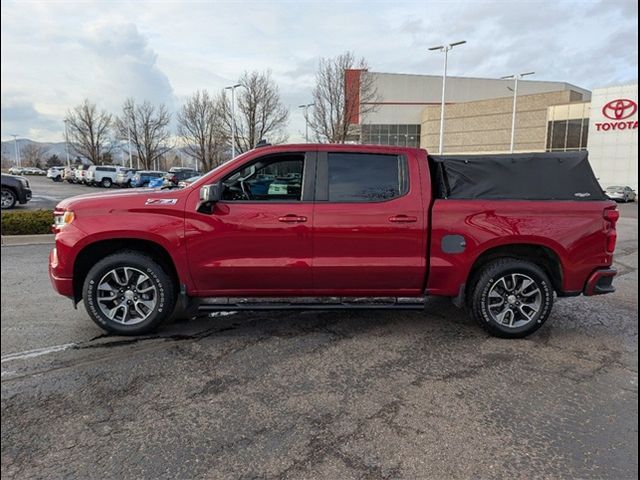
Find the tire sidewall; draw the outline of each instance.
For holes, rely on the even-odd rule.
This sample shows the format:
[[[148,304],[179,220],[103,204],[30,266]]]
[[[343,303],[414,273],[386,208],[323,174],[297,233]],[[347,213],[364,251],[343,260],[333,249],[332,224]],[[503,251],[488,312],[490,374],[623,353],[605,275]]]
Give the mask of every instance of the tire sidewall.
[[[476,318],[489,331],[502,337],[519,338],[534,332],[543,325],[549,316],[553,305],[554,291],[548,278],[541,269],[530,263],[513,259],[510,266],[492,269],[481,277],[477,287],[479,291],[474,299]],[[488,310],[488,295],[495,282],[505,276],[514,273],[525,274],[533,279],[541,290],[542,300],[542,306],[535,319],[527,324],[517,328],[510,328],[500,324],[492,318]]]
[[[104,178],[101,183],[104,188],[110,188],[112,185],[112,183],[110,179],[106,178]]]
[[[153,330],[171,314],[175,302],[172,283],[167,274],[151,259],[140,255],[116,254],[106,258],[94,266],[86,276],[83,291],[84,304],[88,314],[97,325],[110,332],[123,335],[133,335],[145,333]],[[142,322],[129,326],[115,322],[107,318],[101,311],[97,301],[97,287],[100,280],[108,271],[120,267],[133,267],[147,274],[156,287],[158,294],[158,301],[152,313]]]

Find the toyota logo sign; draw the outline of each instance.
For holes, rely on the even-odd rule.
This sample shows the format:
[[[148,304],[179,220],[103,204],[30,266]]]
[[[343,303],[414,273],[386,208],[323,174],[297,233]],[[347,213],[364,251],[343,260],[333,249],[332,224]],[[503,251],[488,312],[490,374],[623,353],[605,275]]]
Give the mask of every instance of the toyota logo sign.
[[[607,131],[636,130],[638,127],[638,119],[627,120],[637,112],[638,108],[636,101],[625,98],[613,100],[605,104],[601,109],[603,116],[612,121],[595,122],[596,131]]]
[[[616,99],[605,104],[602,109],[603,116],[613,120],[622,120],[628,118],[636,113],[638,107],[635,101],[628,99]]]

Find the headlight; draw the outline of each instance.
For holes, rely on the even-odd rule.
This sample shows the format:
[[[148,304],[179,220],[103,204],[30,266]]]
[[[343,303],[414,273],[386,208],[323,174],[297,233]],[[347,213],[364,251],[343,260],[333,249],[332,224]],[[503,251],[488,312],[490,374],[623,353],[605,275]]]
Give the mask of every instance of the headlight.
[[[54,212],[54,226],[53,224],[54,229],[59,229],[69,224],[73,221],[75,217],[74,212],[70,211],[66,211],[64,212]]]

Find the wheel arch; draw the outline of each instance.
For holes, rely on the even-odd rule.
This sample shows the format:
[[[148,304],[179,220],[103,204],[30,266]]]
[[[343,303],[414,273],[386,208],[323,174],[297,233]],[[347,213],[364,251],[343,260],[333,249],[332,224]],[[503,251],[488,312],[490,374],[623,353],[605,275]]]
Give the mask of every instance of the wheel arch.
[[[168,275],[172,278],[176,291],[179,291],[180,283],[180,278],[174,260],[165,247],[151,240],[132,238],[115,238],[95,241],[84,246],[75,257],[73,269],[73,289],[74,295],[73,299],[74,303],[78,303],[82,298],[82,291],[84,282],[88,273],[96,262],[96,258],[103,258],[114,253],[122,251],[131,251],[143,253],[148,255],[158,262]]]
[[[533,243],[519,243],[517,244],[504,244],[488,248],[480,253],[475,260],[470,270],[466,284],[466,297],[469,298],[472,289],[478,276],[484,267],[494,260],[501,258],[514,258],[529,261],[535,264],[543,270],[549,278],[555,291],[561,294],[563,282],[563,268],[560,255],[553,249],[550,246]]]

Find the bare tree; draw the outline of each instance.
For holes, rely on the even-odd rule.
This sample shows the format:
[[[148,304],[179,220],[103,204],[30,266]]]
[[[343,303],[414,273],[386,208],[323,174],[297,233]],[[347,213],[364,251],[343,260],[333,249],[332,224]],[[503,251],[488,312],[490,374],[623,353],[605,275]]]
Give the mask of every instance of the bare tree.
[[[223,121],[221,106],[219,100],[210,95],[206,90],[196,92],[188,98],[178,114],[178,133],[184,144],[184,151],[197,161],[203,171],[209,171],[224,161],[225,157],[226,146],[229,140]]]
[[[354,122],[357,117],[361,118],[375,110],[379,96],[372,76],[367,74],[368,65],[364,58],[357,59],[350,51],[333,58],[321,58],[316,76],[316,84],[313,90],[314,110],[308,122],[319,142],[343,143],[356,133],[354,129]],[[346,70],[360,70],[359,74],[347,77]]]
[[[42,146],[37,143],[29,142],[22,148],[21,155],[22,164],[25,166],[36,167],[40,168],[44,154],[44,150]]]
[[[236,150],[241,153],[253,149],[260,140],[265,139],[273,143],[281,143],[287,140],[286,129],[289,114],[288,110],[281,100],[278,88],[269,71],[265,72],[244,72],[239,81],[241,87],[236,90],[235,127],[235,141]],[[228,132],[231,133],[232,118],[231,97],[224,90],[221,97],[225,124]]]
[[[75,154],[89,160],[95,164],[99,163],[105,153],[108,153],[111,148],[111,144],[109,141],[110,129],[112,122],[112,116],[103,110],[99,112],[96,105],[85,99],[83,103],[68,111],[64,121],[67,122],[67,132],[70,145]]]
[[[136,152],[142,166],[146,169],[157,168],[163,156],[173,148],[169,126],[171,116],[165,104],[154,105],[147,101],[137,105],[132,97],[124,102],[121,116],[116,119],[115,124],[119,140],[128,140],[130,135],[131,143]]]

